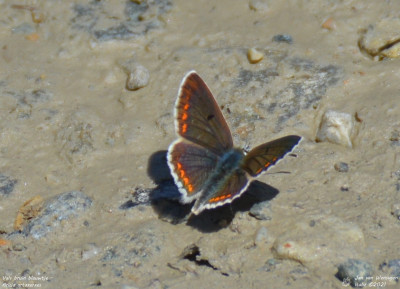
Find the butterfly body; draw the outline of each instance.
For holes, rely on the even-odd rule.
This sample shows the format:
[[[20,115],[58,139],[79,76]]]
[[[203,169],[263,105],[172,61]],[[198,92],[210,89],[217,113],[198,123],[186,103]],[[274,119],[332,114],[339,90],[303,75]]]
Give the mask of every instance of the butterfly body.
[[[179,138],[170,145],[167,157],[171,173],[182,196],[181,201],[186,204],[196,200],[192,210],[193,214],[198,214],[204,210],[214,208],[231,202],[245,191],[252,180],[270,167],[274,165],[296,146],[302,138],[294,135],[284,137],[261,145],[253,149],[247,155],[241,150],[233,147],[232,136],[224,118],[215,100],[207,86],[196,72],[191,71],[184,77],[179,91],[175,109],[175,125]]]

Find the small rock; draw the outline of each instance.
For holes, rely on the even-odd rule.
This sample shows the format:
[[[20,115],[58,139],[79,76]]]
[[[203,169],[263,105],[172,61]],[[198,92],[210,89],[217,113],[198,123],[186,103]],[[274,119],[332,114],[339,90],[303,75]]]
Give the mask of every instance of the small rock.
[[[137,90],[144,87],[148,85],[150,76],[148,69],[143,66],[139,64],[136,64],[131,67],[126,67],[129,69],[128,76],[126,84],[127,89],[132,91]]]
[[[79,163],[83,156],[94,150],[93,128],[92,124],[84,120],[80,120],[79,114],[74,114],[63,125],[58,131],[56,137],[56,142],[60,150],[60,155],[66,159],[71,163]]]
[[[263,59],[264,55],[264,54],[258,51],[258,50],[254,48],[249,48],[247,52],[247,56],[250,63],[254,64],[259,62]]]
[[[249,8],[252,10],[260,12],[268,12],[269,9],[268,4],[266,0],[250,0],[249,3]]]
[[[349,191],[349,186],[345,184],[346,185],[342,185],[340,188],[340,189],[342,192],[346,192]]]
[[[0,195],[9,195],[14,189],[14,187],[17,182],[17,180],[10,178],[10,177],[0,173]]]
[[[35,32],[37,31],[35,29],[31,24],[27,23],[23,23],[13,28],[12,29],[12,33],[15,34],[20,34],[29,35],[34,33]]]
[[[329,17],[328,19],[324,21],[324,23],[320,26],[323,28],[329,30],[334,30],[336,27],[335,23],[332,17]]]
[[[67,220],[73,217],[76,217],[92,205],[92,200],[82,192],[78,191],[70,191],[72,192],[67,192],[54,197],[47,201],[44,206],[40,216],[34,219],[25,227],[24,231],[25,235],[31,235],[34,239],[39,239],[45,236],[55,228],[60,226],[60,224],[63,220]]]
[[[23,244],[19,243],[14,244],[12,245],[12,249],[15,251],[22,251],[26,250],[26,248]]]
[[[292,44],[293,43],[293,39],[291,35],[285,34],[280,34],[273,36],[273,39],[271,39],[275,42],[281,42],[289,44]]]
[[[336,171],[341,172],[348,172],[349,168],[348,164],[344,162],[337,162],[339,163],[335,163],[334,167]]]
[[[398,204],[393,204],[391,210],[391,214],[397,218],[399,221],[400,219],[400,203],[396,203]]]
[[[95,243],[89,243],[84,246],[81,253],[82,257],[82,260],[87,260],[99,254],[100,250],[96,245]]]
[[[389,139],[391,141],[391,145],[396,146],[400,146],[400,130],[399,132],[396,128],[396,130],[392,131],[391,136]]]
[[[152,191],[152,189],[148,189],[136,187],[133,193],[132,192],[133,198],[133,199],[126,202],[119,206],[119,209],[124,210],[126,210],[139,205],[149,205],[150,203],[150,194]]]
[[[39,195],[38,195],[25,202],[20,208],[18,211],[14,224],[14,229],[20,231],[21,231],[28,222],[39,215],[43,207],[43,202],[44,204],[43,198]]]
[[[337,260],[336,263],[339,263],[343,256],[348,256],[364,245],[364,238],[362,230],[353,223],[347,223],[338,218],[319,215],[315,215],[310,220],[303,222],[299,220],[285,226],[286,231],[279,235],[275,240],[272,247],[272,251],[276,258],[293,260],[303,264],[317,262],[322,262],[327,259],[332,260]]]
[[[272,242],[272,237],[270,233],[269,233],[267,228],[265,227],[261,227],[257,232],[255,237],[255,241],[254,242],[256,246],[261,246],[266,244]]]
[[[393,284],[394,282],[399,283],[400,281],[400,259],[394,259],[386,262],[382,262],[384,263],[380,264],[379,269],[381,270],[388,275],[387,277],[388,281],[394,281]],[[387,281],[382,279],[381,281]]]
[[[265,201],[263,202],[257,203],[252,206],[249,212],[249,214],[259,220],[270,220],[272,219],[271,214],[272,214],[271,209],[271,205],[269,201]]]
[[[360,51],[373,58],[379,60],[386,58],[396,58],[400,57],[400,42],[399,44],[400,36],[400,19],[396,17],[391,18],[386,18],[381,20],[377,23],[369,26],[362,31],[358,44]]]
[[[369,283],[366,277],[371,277],[373,273],[372,266],[367,262],[361,260],[353,259],[349,259],[344,263],[340,264],[338,267],[338,271],[336,277],[343,282],[347,282],[347,283],[354,287],[360,287],[360,284],[364,282],[367,284]]]
[[[331,110],[327,110],[324,114],[321,121],[318,132],[317,131],[316,141],[319,142],[327,141],[333,143],[342,145],[352,148],[352,143],[351,138],[353,133],[354,127],[354,122],[353,117],[349,114],[335,111]]]

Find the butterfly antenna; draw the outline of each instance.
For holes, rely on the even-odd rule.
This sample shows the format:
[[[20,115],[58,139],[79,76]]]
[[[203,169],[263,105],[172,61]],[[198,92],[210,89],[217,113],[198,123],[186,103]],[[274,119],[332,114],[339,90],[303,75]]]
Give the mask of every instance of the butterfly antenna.
[[[267,173],[269,172],[265,173],[268,175],[277,174],[289,174],[292,172],[286,171],[277,171],[279,172],[275,172]]]

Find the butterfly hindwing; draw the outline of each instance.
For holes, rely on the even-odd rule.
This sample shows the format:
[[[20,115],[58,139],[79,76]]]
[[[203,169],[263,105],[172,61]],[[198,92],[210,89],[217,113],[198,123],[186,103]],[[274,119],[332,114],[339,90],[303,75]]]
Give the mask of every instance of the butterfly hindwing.
[[[177,133],[183,138],[207,149],[218,155],[222,154],[233,147],[232,137],[228,126],[211,92],[205,83],[195,71],[190,71],[184,78],[181,84],[176,103],[175,112]]]
[[[210,151],[205,149],[200,146],[180,140],[178,140],[170,145],[167,156],[170,169],[179,190],[182,194],[182,202],[187,203],[195,199],[203,186],[216,166],[218,161],[218,156]]]
[[[205,209],[210,209],[221,206],[225,204],[230,203],[235,199],[241,195],[247,188],[250,182],[245,171],[239,169],[234,171],[230,177],[221,185],[216,192],[212,192],[212,194],[205,192],[200,197],[193,206],[192,211],[194,214],[198,214]]]
[[[289,135],[261,145],[253,149],[245,156],[244,161],[242,167],[250,176],[255,177],[268,169],[275,164],[284,157],[287,153],[291,152],[294,148],[300,141],[301,137],[294,135]]]

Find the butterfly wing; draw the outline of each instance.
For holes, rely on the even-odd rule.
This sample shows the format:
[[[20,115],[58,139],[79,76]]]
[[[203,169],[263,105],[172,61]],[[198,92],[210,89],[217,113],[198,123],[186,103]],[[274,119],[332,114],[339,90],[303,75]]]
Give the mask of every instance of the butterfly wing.
[[[239,169],[234,171],[232,175],[219,187],[216,193],[211,193],[204,192],[196,202],[192,208],[192,212],[197,215],[201,212],[206,209],[210,209],[218,207],[231,202],[237,198],[245,192],[250,182],[245,171]]]
[[[175,109],[175,125],[177,133],[183,138],[207,149],[220,156],[225,152],[233,147],[232,137],[228,126],[211,92],[205,83],[195,71],[191,71],[183,78],[179,91]]]
[[[213,152],[193,143],[186,142],[183,140],[178,140],[170,145],[167,156],[169,168],[173,176],[178,188],[182,195],[182,203],[188,203],[197,198],[202,187],[216,166],[218,161],[218,156],[213,153]]]
[[[268,169],[275,164],[284,157],[287,153],[291,152],[300,141],[302,137],[294,135],[290,135],[261,145],[253,149],[246,155],[242,164],[242,167],[250,176],[255,177]]]

